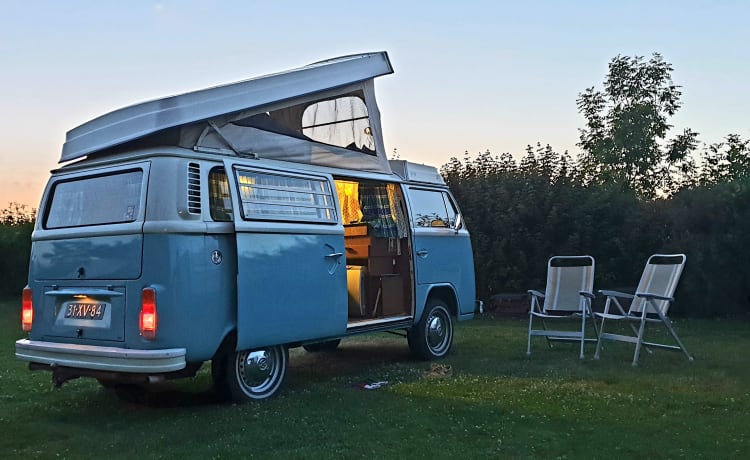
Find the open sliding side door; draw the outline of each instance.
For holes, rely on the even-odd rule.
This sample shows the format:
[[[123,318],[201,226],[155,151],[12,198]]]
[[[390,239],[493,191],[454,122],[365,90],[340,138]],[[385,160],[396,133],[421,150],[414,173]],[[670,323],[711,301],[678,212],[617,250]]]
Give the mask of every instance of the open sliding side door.
[[[341,336],[345,334],[347,321],[347,292],[343,226],[337,212],[337,199],[332,176],[324,174],[303,174],[263,168],[249,167],[241,162],[226,159],[225,164],[233,202],[237,250],[237,350]]]

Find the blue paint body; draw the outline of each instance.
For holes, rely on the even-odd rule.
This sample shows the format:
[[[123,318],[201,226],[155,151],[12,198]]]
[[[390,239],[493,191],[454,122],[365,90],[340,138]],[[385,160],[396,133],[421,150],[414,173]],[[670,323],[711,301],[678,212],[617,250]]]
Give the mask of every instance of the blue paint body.
[[[289,234],[274,234],[238,232],[237,239],[239,249],[238,258],[238,349],[249,349],[282,343],[293,343],[318,339],[322,337],[343,336],[346,332],[347,319],[345,267],[334,261],[325,260],[327,254],[344,251],[343,228],[341,235]]]
[[[384,304],[376,317],[353,318],[348,304],[346,263],[365,264],[379,270],[369,259],[359,260],[350,256],[333,177],[321,167],[313,176],[331,189],[333,220],[317,223],[242,218],[240,190],[232,168],[238,165],[247,171],[259,164],[256,160],[207,160],[180,149],[169,155],[148,151],[134,161],[109,160],[102,163],[82,164],[53,176],[46,190],[33,240],[29,277],[35,313],[30,340],[45,343],[141,350],[184,349],[186,365],[211,360],[227,340],[237,351],[281,344],[291,346],[343,337],[373,330],[406,329],[417,323],[431,295],[442,299],[457,319],[470,319],[474,310],[474,277],[470,238],[465,228],[411,228],[391,259],[383,258],[399,281],[398,309],[389,312]],[[58,229],[45,229],[44,218],[56,183],[135,169],[143,170],[143,187],[133,208],[139,210],[130,222]],[[230,194],[225,197],[228,218],[217,218],[207,197],[209,171],[226,168]],[[143,288],[155,290],[159,325],[155,339],[145,339],[138,328]],[[185,200],[186,180],[177,171],[200,169],[200,201],[190,209]],[[409,187],[396,176],[352,174],[341,180],[394,183],[410,207]],[[65,318],[65,311],[86,302],[104,306],[103,317],[95,319]],[[387,284],[371,287],[369,303],[388,300],[387,292],[373,293]],[[304,177],[306,170],[287,168],[296,177]],[[276,164],[269,170],[284,174],[287,169]],[[444,185],[433,189],[448,196]]]

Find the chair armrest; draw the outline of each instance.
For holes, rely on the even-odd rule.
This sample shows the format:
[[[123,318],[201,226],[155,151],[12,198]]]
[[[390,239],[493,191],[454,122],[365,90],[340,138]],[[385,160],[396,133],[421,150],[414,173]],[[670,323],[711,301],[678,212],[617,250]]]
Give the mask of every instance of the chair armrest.
[[[545,298],[545,295],[538,291],[534,290],[527,290],[528,294],[535,297]]]
[[[596,296],[592,293],[587,291],[579,291],[579,295],[586,297],[590,299],[594,299],[595,297]]]
[[[671,302],[675,300],[671,297],[663,296],[661,295],[648,293],[636,292],[635,296],[640,297],[647,299],[665,300]]]
[[[635,296],[631,294],[621,292],[617,291],[607,290],[599,290],[599,294],[609,297],[615,297],[633,299]]]

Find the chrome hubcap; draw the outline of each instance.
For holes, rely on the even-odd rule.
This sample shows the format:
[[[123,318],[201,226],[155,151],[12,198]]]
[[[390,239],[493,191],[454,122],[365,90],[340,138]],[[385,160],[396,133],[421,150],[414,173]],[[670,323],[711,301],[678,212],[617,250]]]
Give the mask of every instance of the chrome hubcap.
[[[427,321],[427,329],[426,333],[428,346],[436,353],[440,353],[447,345],[450,337],[448,333],[446,319],[440,311],[433,313]]]
[[[238,370],[238,375],[241,381],[240,383],[251,393],[261,393],[274,386],[282,369],[281,358],[276,349],[268,349],[241,353],[237,360]]]

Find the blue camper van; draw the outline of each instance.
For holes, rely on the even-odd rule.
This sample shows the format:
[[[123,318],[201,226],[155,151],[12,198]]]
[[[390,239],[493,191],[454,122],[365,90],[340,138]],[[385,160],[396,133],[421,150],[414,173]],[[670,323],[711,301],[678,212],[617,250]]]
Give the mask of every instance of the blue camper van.
[[[98,117],[68,132],[60,160],[64,165],[52,173],[42,198],[32,244],[28,285],[23,291],[22,324],[29,337],[16,341],[16,356],[35,370],[50,370],[57,386],[75,377],[95,377],[103,386],[130,388],[193,375],[208,360],[217,393],[234,401],[265,399],[277,393],[288,369],[288,348],[301,346],[310,352],[335,349],[342,338],[367,332],[402,331],[414,356],[426,360],[445,356],[451,348],[455,321],[474,317],[475,285],[470,238],[456,202],[435,167],[390,160],[385,157],[379,113],[374,96],[374,78],[394,72],[385,51],[337,58],[280,73],[129,106]]]

